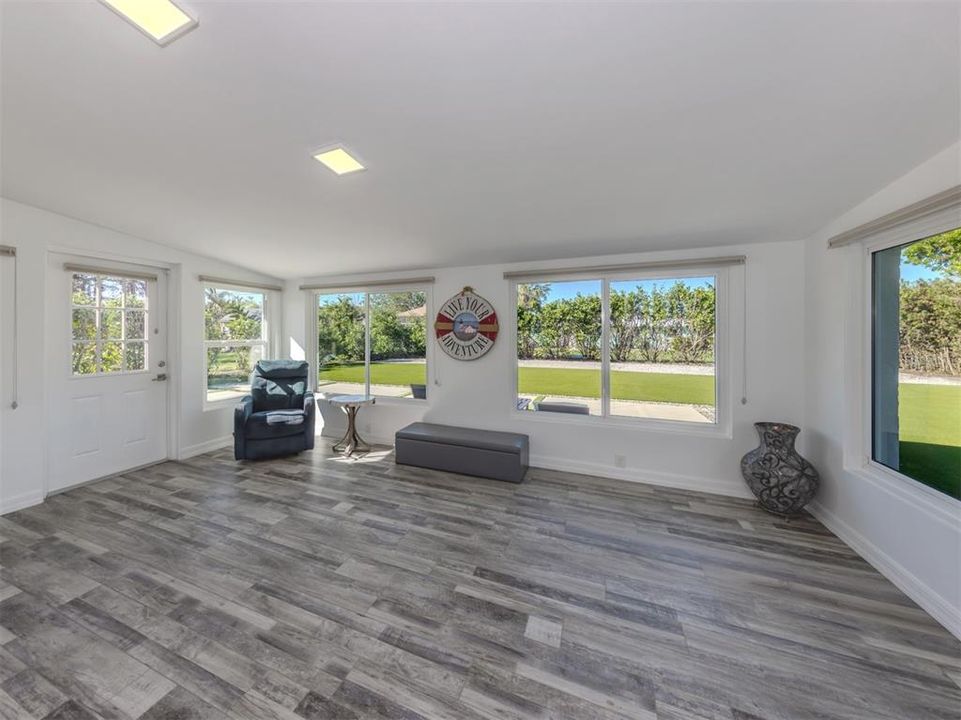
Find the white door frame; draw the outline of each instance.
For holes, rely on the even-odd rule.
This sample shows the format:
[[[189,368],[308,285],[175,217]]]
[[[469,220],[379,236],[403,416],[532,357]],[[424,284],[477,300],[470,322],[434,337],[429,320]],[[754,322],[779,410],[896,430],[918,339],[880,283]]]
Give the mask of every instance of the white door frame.
[[[108,268],[116,264],[118,272],[122,272],[123,266],[135,266],[154,271],[165,278],[165,302],[167,373],[166,392],[167,416],[166,461],[177,459],[180,453],[180,403],[182,383],[181,352],[181,289],[182,265],[161,261],[101,252],[94,253],[67,246],[50,246],[45,255],[42,295],[45,302],[44,321],[47,328],[54,327],[56,309],[46,301],[48,294],[46,286],[52,254],[65,261],[98,265]],[[43,460],[43,494],[46,498],[50,493],[50,412],[51,400],[44,389],[43,422],[45,438],[45,450]],[[89,484],[104,478],[98,478],[81,484]],[[45,346],[49,330],[44,331]],[[72,488],[54,491],[61,492]]]

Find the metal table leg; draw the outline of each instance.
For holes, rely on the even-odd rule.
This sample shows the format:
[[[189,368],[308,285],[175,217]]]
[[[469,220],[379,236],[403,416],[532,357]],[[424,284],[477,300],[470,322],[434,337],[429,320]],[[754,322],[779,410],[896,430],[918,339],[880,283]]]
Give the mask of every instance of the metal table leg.
[[[351,457],[355,452],[369,452],[372,447],[362,439],[356,429],[356,416],[360,406],[343,406],[343,410],[347,414],[348,426],[344,437],[337,443],[333,445],[332,449],[336,452],[343,452],[345,456]]]

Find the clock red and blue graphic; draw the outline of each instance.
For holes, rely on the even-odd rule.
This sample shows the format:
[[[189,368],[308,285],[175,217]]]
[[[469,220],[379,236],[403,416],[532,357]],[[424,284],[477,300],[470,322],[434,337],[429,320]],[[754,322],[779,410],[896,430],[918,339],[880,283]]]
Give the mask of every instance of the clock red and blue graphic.
[[[497,317],[492,305],[485,299],[475,294],[471,287],[465,287],[462,292],[447,300],[438,313],[434,326],[437,339],[443,350],[453,358],[463,360],[472,360],[481,357],[492,348],[499,329]]]

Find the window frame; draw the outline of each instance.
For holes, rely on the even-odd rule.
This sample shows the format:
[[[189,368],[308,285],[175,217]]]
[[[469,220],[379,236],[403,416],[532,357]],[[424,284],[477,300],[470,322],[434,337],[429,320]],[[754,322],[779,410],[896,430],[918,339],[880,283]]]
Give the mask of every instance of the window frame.
[[[373,395],[380,404],[429,404],[433,393],[430,391],[434,344],[431,332],[431,322],[433,303],[432,284],[416,283],[391,283],[379,284],[373,283],[368,285],[349,285],[342,287],[328,287],[304,290],[308,297],[307,310],[307,330],[306,337],[315,368],[309,380],[309,387],[315,392],[319,391],[317,383],[321,364],[318,343],[318,327],[317,314],[319,297],[329,295],[364,295],[365,316],[364,321],[364,394],[370,396],[370,385],[371,346],[370,327],[371,318],[370,305],[370,295],[375,294],[383,294],[409,292],[424,292],[427,311],[425,321],[425,383],[427,387],[426,398]]]
[[[848,397],[849,405],[855,410],[847,420],[851,441],[844,444],[843,462],[846,470],[863,474],[875,481],[881,481],[900,490],[913,491],[938,504],[948,503],[956,507],[961,506],[960,501],[918,480],[875,460],[873,453],[874,311],[873,262],[875,253],[895,247],[912,243],[956,228],[961,219],[958,215],[945,217],[942,212],[935,216],[917,219],[872,235],[850,246],[861,271],[850,274],[860,282],[854,289],[855,298],[853,302],[858,311],[854,320],[861,327],[853,335],[857,344],[845,354],[851,361],[848,376],[852,380]]]
[[[674,269],[667,265],[649,269],[608,270],[604,272],[576,271],[566,272],[562,269],[546,274],[542,281],[534,278],[510,279],[509,341],[511,357],[510,414],[513,419],[551,423],[639,428],[662,432],[728,438],[732,436],[732,404],[730,400],[733,384],[730,368],[731,327],[730,316],[730,265],[694,265],[686,263]],[[654,280],[677,280],[710,276],[715,278],[715,343],[714,347],[715,421],[702,423],[679,420],[611,415],[610,410],[610,325],[608,316],[610,312],[610,286],[612,282]],[[517,355],[517,291],[519,285],[542,282],[601,281],[601,415],[581,415],[517,410],[519,359]]]
[[[201,315],[203,332],[201,347],[203,374],[203,410],[215,410],[233,406],[240,399],[249,393],[249,389],[234,396],[209,400],[208,375],[209,370],[207,351],[209,347],[233,347],[240,346],[251,347],[263,345],[263,358],[269,358],[273,347],[273,325],[270,320],[273,304],[270,296],[274,291],[261,287],[218,282],[201,282]],[[206,340],[206,328],[203,318],[206,308],[206,293],[207,289],[259,294],[263,296],[261,340],[217,341]]]
[[[68,274],[70,281],[68,327],[70,352],[68,356],[68,376],[70,380],[141,375],[151,373],[150,360],[151,345],[150,336],[150,321],[153,311],[151,306],[156,300],[156,281],[126,273],[119,269],[115,272],[84,272],[72,269]],[[95,350],[96,366],[101,367],[102,347],[105,342],[119,342],[121,346],[122,369],[105,372],[101,370],[91,373],[76,373],[73,369],[73,349],[76,344],[94,344]],[[105,307],[101,300],[101,281],[105,278],[144,281],[144,304],[141,308],[127,307],[125,303],[119,307]],[[120,311],[121,319],[121,335],[125,334],[128,310],[142,311],[144,318],[144,338],[130,339],[125,338],[104,340],[99,333],[104,309]],[[76,275],[91,275],[97,280],[97,303],[93,305],[78,305],[73,302],[72,282]],[[92,343],[88,341],[78,341],[73,334],[73,316],[75,310],[92,310],[95,314],[95,338]],[[143,348],[144,365],[143,369],[127,370],[126,348],[129,343],[141,344]],[[155,285],[151,292],[151,283]]]

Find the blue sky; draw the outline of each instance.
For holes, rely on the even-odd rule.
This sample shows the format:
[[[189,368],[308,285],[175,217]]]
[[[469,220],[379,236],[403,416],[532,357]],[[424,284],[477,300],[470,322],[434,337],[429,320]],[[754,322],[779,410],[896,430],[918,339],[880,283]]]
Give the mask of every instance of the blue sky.
[[[554,300],[572,298],[579,295],[601,294],[601,284],[599,280],[586,280],[584,281],[567,281],[550,283],[550,288],[546,302]],[[625,291],[640,287],[649,290],[655,286],[659,286],[663,289],[667,288],[674,284],[675,279],[668,280],[644,280],[612,281],[611,286],[612,291]],[[710,277],[703,278],[687,278],[683,281],[694,287],[706,287],[712,284],[714,279]]]
[[[934,280],[942,276],[941,274],[923,266],[915,265],[907,263],[902,256],[900,267],[900,271],[901,279],[906,281],[927,280]]]

